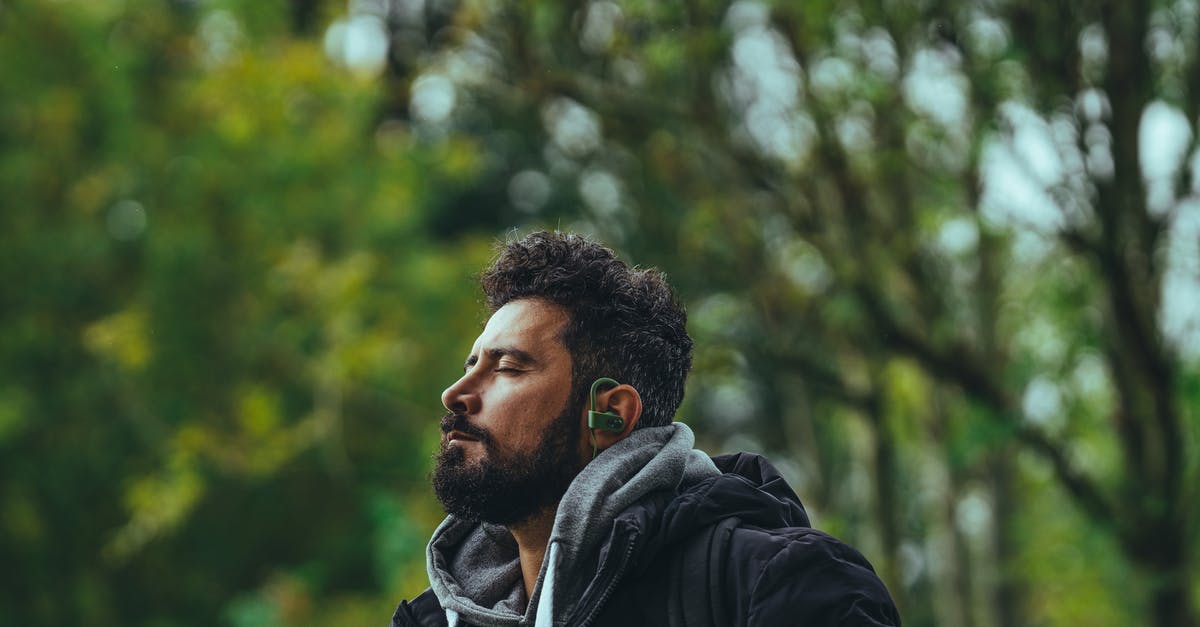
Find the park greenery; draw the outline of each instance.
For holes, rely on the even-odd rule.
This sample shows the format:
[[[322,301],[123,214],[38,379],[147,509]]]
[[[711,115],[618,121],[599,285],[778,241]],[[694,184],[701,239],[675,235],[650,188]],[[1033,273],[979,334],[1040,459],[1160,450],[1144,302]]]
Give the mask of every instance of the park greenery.
[[[368,0],[0,0],[0,626],[309,626],[384,625],[397,601],[425,588],[424,543],[442,515],[426,481],[438,439],[439,392],[456,377],[485,316],[474,279],[501,239],[542,227],[594,235],[637,265],[661,267],[687,307],[697,357],[681,414],[710,453],[756,450],[776,460],[820,527],[860,547],[890,586],[908,626],[1198,626],[1200,612],[1200,1],[915,0],[827,2]]]

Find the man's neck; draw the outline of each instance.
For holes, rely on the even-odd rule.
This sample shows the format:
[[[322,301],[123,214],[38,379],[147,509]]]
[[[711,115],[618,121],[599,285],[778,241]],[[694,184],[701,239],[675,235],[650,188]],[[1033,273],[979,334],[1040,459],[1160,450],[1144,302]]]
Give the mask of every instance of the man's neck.
[[[527,600],[531,597],[544,557],[553,525],[557,509],[556,505],[543,511],[520,523],[510,526],[509,530],[517,541],[521,568]]]

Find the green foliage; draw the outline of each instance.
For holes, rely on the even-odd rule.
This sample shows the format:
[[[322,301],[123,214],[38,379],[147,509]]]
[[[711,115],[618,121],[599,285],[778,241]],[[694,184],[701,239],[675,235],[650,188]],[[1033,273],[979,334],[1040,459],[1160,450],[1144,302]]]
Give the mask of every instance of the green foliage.
[[[438,518],[421,481],[428,467],[439,407],[435,396],[480,318],[469,275],[488,258],[488,238],[464,238],[451,250],[425,240],[418,208],[441,193],[435,183],[472,180],[470,145],[460,141],[428,143],[376,133],[379,88],[346,74],[326,59],[317,42],[290,35],[284,3],[222,6],[87,4],[4,8],[4,83],[21,86],[18,98],[4,98],[0,174],[5,192],[3,396],[0,404],[5,560],[4,624],[268,624],[338,624],[386,614],[395,597],[420,591],[422,541]]]

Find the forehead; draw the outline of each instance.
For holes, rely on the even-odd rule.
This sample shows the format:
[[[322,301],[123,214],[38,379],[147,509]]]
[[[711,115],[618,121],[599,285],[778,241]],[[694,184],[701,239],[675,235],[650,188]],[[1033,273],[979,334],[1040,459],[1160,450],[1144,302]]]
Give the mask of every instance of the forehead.
[[[552,351],[556,348],[565,350],[562,340],[562,335],[568,320],[567,312],[558,305],[539,299],[522,299],[507,303],[495,312],[489,319],[483,331],[474,343],[472,354],[494,347],[511,345],[532,352]]]

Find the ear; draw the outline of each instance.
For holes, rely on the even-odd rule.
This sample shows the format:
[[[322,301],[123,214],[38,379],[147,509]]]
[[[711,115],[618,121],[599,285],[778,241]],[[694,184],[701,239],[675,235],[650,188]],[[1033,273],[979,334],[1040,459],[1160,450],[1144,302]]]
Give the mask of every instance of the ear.
[[[632,386],[625,383],[604,391],[596,394],[596,405],[598,410],[618,415],[623,419],[624,425],[621,431],[617,432],[595,429],[594,433],[598,448],[602,451],[628,436],[635,427],[642,413],[642,401],[639,392]]]

